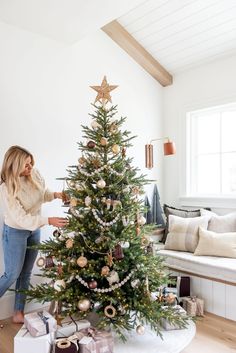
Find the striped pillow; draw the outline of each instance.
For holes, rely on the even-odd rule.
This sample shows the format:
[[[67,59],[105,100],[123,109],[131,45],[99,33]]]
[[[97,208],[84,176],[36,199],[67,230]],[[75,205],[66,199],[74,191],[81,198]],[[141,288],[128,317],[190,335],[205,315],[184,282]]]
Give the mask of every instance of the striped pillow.
[[[190,218],[184,218],[172,215],[169,215],[169,231],[165,245],[164,249],[183,251],[194,252],[198,244],[199,238],[199,227],[202,227],[203,229],[207,229],[210,216],[205,216]]]

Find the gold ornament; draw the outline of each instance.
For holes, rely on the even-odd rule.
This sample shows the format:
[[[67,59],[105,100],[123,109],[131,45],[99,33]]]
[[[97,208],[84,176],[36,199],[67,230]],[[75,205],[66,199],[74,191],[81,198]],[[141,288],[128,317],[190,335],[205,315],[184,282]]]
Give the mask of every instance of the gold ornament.
[[[101,162],[98,157],[96,159],[95,157],[92,161],[92,165],[93,164],[95,168],[99,168],[101,166]]]
[[[66,244],[66,248],[69,249],[73,247],[74,241],[74,240],[70,238],[71,239],[67,239]]]
[[[138,217],[137,223],[140,225],[144,225],[146,222],[146,218],[143,216],[139,216],[141,217]]]
[[[100,143],[102,146],[106,146],[108,143],[108,141],[106,137],[102,137],[100,140]]]
[[[118,154],[120,151],[120,146],[116,144],[112,146],[112,150],[113,154]]]
[[[84,299],[79,300],[78,305],[79,310],[84,312],[88,310],[89,310],[89,309],[91,305],[91,301],[90,303],[89,299],[84,298]]]
[[[112,134],[113,134],[117,133],[118,129],[117,125],[115,124],[117,123],[112,123],[109,129],[111,133]]]
[[[97,187],[102,189],[103,188],[106,186],[106,182],[102,179],[101,179],[97,182],[96,186],[97,184]]]
[[[62,289],[62,288],[66,288],[66,284],[64,280],[56,280],[54,284],[54,288],[55,290],[60,292]]]
[[[75,198],[71,198],[70,201],[70,207],[76,207],[77,205],[77,199]]]
[[[103,266],[101,270],[101,275],[103,276],[107,276],[109,274],[110,270],[111,269],[107,266]]]
[[[111,305],[109,305],[105,307],[104,312],[105,316],[109,317],[107,318],[111,318],[115,317],[116,313],[116,309]]]
[[[84,157],[80,157],[78,161],[81,165],[85,164],[86,160]]]
[[[137,334],[142,335],[145,333],[145,327],[141,325],[138,325],[136,329]]]
[[[104,107],[108,102],[112,102],[110,94],[111,91],[118,87],[117,85],[111,85],[111,86],[107,83],[106,76],[104,76],[101,86],[89,86],[93,89],[98,93],[95,100],[95,104],[98,100],[102,105]]]
[[[88,262],[87,258],[83,256],[80,256],[77,260],[76,262],[78,263],[76,264],[82,268],[86,266]]]

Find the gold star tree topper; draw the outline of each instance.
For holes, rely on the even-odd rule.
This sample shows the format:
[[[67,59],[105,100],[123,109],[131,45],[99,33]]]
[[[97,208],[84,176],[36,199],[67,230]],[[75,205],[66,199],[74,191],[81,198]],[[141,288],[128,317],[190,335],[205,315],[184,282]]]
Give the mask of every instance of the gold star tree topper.
[[[108,103],[108,101],[112,103],[111,97],[110,94],[111,91],[118,87],[117,85],[109,85],[107,82],[106,76],[104,76],[101,86],[89,86],[93,89],[97,92],[98,92],[95,100],[95,104],[98,100],[102,105],[104,108],[107,103]]]

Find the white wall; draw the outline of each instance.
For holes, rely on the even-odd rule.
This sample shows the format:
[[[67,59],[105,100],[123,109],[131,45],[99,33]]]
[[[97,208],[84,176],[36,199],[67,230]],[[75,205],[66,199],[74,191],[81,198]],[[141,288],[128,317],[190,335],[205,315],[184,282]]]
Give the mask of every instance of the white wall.
[[[167,204],[181,206],[179,197],[183,196],[184,189],[183,187],[185,175],[184,176],[185,154],[185,114],[188,111],[231,102],[236,101],[236,55],[219,61],[215,61],[180,74],[174,76],[174,81],[173,85],[165,88],[163,97],[164,121],[164,127],[165,135],[169,135],[175,140],[177,148],[177,153],[170,164],[165,163],[164,170],[165,181],[164,186],[164,200]],[[230,211],[226,203],[224,209],[215,208],[217,213],[225,213]],[[198,205],[191,204],[193,207]],[[210,203],[208,206],[212,206]]]
[[[99,85],[106,74],[110,84],[116,84],[120,86],[112,93],[113,103],[118,105],[118,110],[120,114],[128,117],[125,128],[132,131],[133,135],[138,135],[129,154],[135,157],[134,164],[140,167],[144,173],[144,145],[150,138],[162,136],[161,126],[162,110],[162,94],[163,88],[139,66],[108,37],[101,30],[71,47],[10,26],[0,23],[0,119],[1,123],[0,134],[0,161],[8,147],[14,144],[19,144],[29,149],[34,154],[37,166],[46,180],[47,185],[53,190],[61,190],[63,185],[54,178],[66,176],[66,167],[77,162],[79,154],[76,143],[81,140],[81,123],[90,124],[88,113],[93,111],[89,104],[94,101],[96,94],[88,85]],[[148,173],[148,177],[158,181],[159,191],[162,196],[162,155],[161,151],[155,151],[159,167]],[[12,294],[7,293],[0,301],[0,319],[9,316],[12,312]],[[63,211],[58,200],[44,207],[43,214],[52,216],[62,215]],[[51,235],[51,228],[43,227],[43,239]],[[150,186],[146,191],[150,194],[152,190]],[[0,274],[4,269],[1,262]],[[0,255],[2,263],[2,250]]]

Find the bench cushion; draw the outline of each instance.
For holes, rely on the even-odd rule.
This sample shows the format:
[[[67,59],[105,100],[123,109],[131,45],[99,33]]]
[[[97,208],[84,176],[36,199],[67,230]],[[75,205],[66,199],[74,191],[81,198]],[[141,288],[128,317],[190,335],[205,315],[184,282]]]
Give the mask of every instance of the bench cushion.
[[[229,282],[236,284],[236,259],[230,258],[219,257],[209,256],[195,256],[191,253],[187,252],[182,252],[171,250],[159,250],[156,254],[165,257],[165,262],[168,267],[173,268],[182,272],[188,272],[193,273],[197,275],[209,277],[213,279]]]

